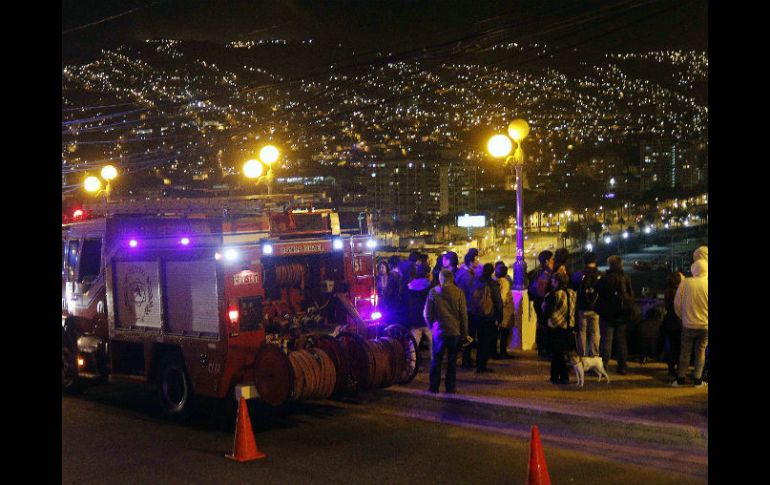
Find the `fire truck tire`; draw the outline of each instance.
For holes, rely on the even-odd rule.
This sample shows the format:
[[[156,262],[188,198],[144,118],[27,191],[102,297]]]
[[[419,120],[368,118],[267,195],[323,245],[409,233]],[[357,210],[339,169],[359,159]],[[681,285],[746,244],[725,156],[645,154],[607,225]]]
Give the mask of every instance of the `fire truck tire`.
[[[188,418],[193,414],[194,406],[194,401],[191,382],[187,373],[182,359],[176,355],[170,354],[161,357],[161,361],[158,367],[157,380],[157,394],[160,406],[165,416],[174,420],[183,420]]]
[[[316,347],[325,351],[332,361],[335,369],[335,382],[332,397],[338,397],[344,394],[347,384],[350,378],[349,374],[350,372],[344,349],[342,348],[342,344],[329,335],[323,335],[316,342]]]
[[[82,390],[81,381],[78,377],[76,369],[75,355],[70,348],[63,344],[62,349],[62,392],[74,394],[78,393]]]
[[[387,326],[384,330],[385,335],[399,340],[404,348],[404,365],[402,373],[394,380],[398,384],[406,384],[412,381],[416,377],[421,361],[418,345],[411,333],[407,328],[401,325],[395,324]]]
[[[303,378],[293,373],[292,364],[282,349],[275,345],[265,344],[257,351],[254,366],[255,385],[260,398],[270,406],[279,407],[288,402],[297,385],[297,379]]]
[[[373,359],[370,360],[370,355],[366,348],[363,338],[356,334],[348,332],[343,332],[336,338],[342,343],[346,351],[353,383],[352,390],[355,393],[371,389],[370,370],[374,365]]]

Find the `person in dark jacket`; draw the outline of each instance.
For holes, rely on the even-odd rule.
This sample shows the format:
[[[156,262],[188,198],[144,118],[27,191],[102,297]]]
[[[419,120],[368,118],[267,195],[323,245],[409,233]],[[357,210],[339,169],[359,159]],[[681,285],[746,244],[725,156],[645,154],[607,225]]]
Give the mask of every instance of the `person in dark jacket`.
[[[627,357],[628,353],[627,330],[628,320],[625,313],[615,310],[608,312],[607,308],[618,309],[620,299],[634,301],[634,293],[630,280],[623,270],[623,262],[620,256],[613,255],[608,258],[608,270],[599,283],[599,300],[596,304],[605,310],[599,311],[600,319],[601,341],[600,350],[605,369],[608,369],[608,363],[613,353],[617,356],[617,373],[624,376],[627,372]]]
[[[681,344],[682,324],[681,320],[676,314],[674,307],[674,301],[677,290],[684,277],[683,273],[676,272],[669,275],[667,279],[667,286],[664,293],[664,300],[666,312],[661,325],[661,334],[668,343],[669,350],[666,359],[669,377],[677,378],[678,363],[681,350]]]
[[[395,254],[388,259],[389,270],[388,277],[388,282],[386,286],[384,301],[388,322],[393,323],[402,324],[406,322],[405,309],[403,303],[403,285],[402,283],[403,277],[399,269],[400,258]]]
[[[554,255],[550,250],[545,250],[539,253],[538,258],[540,264],[540,268],[533,270],[529,276],[528,297],[533,303],[537,319],[536,334],[536,345],[539,357],[548,357],[550,354],[548,347],[547,332],[547,323],[542,314],[542,305],[544,297],[551,289],[551,275],[554,265]]]
[[[430,274],[429,267],[425,264],[417,263],[415,277],[407,286],[407,292],[408,312],[407,325],[415,339],[418,350],[423,337],[426,339],[429,352],[431,351],[432,345],[431,332],[424,318],[423,314],[426,300],[431,287],[428,275]]]
[[[465,297],[461,290],[454,285],[454,275],[451,270],[444,268],[439,275],[439,286],[430,289],[424,310],[424,318],[430,327],[433,338],[432,355],[429,379],[429,392],[435,393],[439,392],[441,377],[441,366],[444,353],[447,353],[448,362],[445,380],[446,392],[451,393],[456,392],[456,363],[458,350],[461,342],[465,341],[468,336],[468,317]]]
[[[470,308],[470,299],[473,288],[477,278],[477,269],[479,265],[478,249],[474,248],[470,248],[464,257],[464,264],[460,267],[455,275],[455,284],[466,295],[466,308]],[[463,348],[462,355],[462,368],[469,368],[473,367],[473,363],[471,357],[471,351],[472,347],[477,347],[477,342]],[[469,336],[475,340],[478,338],[477,331],[477,323],[469,313]]]
[[[542,309],[548,325],[549,338],[551,345],[551,358],[550,379],[552,383],[561,385],[569,383],[569,370],[566,363],[566,353],[574,347],[574,332],[576,328],[575,312],[577,299],[577,293],[572,289],[568,288],[568,279],[566,274],[560,271],[552,274],[551,281],[552,289],[544,299]]]
[[[598,298],[598,281],[602,278],[597,266],[597,256],[592,252],[587,252],[584,256],[584,268],[574,273],[571,278],[569,286],[577,293],[578,329],[577,351],[580,356],[600,356],[600,318],[595,309],[595,305]],[[587,339],[590,333],[590,340]]]
[[[478,337],[476,373],[493,372],[487,365],[489,357],[494,351],[497,333],[497,323],[502,321],[503,315],[503,305],[500,293],[500,285],[493,279],[494,267],[490,262],[483,266],[481,275],[475,283],[471,293],[471,302],[469,314],[470,319],[476,322],[477,333]]]

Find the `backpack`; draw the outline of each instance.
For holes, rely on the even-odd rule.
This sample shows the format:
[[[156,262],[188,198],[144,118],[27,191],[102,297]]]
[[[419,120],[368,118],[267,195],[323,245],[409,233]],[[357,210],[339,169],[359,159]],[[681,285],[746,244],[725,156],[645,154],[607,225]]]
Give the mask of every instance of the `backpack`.
[[[494,305],[489,284],[485,284],[482,286],[477,286],[473,291],[471,296],[470,313],[479,316],[488,316],[492,314],[494,310]]]
[[[599,297],[599,293],[597,289],[597,283],[601,276],[596,270],[591,272],[582,274],[581,281],[577,293],[577,305],[579,309],[586,311],[590,311],[594,310]]]
[[[550,273],[546,273],[542,268],[537,270],[532,279],[528,289],[528,295],[530,299],[535,300],[535,299],[542,300],[550,289],[549,287],[550,283]]]

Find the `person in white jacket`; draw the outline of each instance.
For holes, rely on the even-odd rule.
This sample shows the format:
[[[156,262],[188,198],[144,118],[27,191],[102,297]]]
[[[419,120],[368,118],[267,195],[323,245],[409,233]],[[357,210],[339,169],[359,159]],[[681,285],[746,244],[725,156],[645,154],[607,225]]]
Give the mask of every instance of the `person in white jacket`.
[[[685,382],[685,375],[688,370],[693,344],[696,346],[694,376],[694,383],[697,388],[705,386],[702,377],[705,361],[705,351],[708,344],[708,266],[707,255],[696,260],[691,267],[692,277],[683,280],[676,293],[674,301],[674,308],[675,312],[682,322],[682,334],[681,349],[677,379],[671,384],[675,387],[683,386]]]

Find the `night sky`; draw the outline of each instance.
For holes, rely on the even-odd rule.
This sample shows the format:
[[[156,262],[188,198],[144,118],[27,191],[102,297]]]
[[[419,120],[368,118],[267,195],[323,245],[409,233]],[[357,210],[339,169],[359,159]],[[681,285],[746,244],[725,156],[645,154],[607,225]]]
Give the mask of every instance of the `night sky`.
[[[218,42],[280,38],[291,40],[313,39],[320,43],[339,44],[360,53],[377,50],[398,52],[462,39],[471,42],[478,36],[503,32],[512,38],[545,43],[573,43],[578,40],[583,53],[615,51],[644,51],[664,49],[707,49],[707,1],[644,0],[606,1],[521,0],[507,1],[369,1],[347,2],[308,1],[140,0],[63,0],[62,5],[62,28],[63,62],[87,58],[102,49],[133,41],[142,41],[149,38],[164,38]]]

